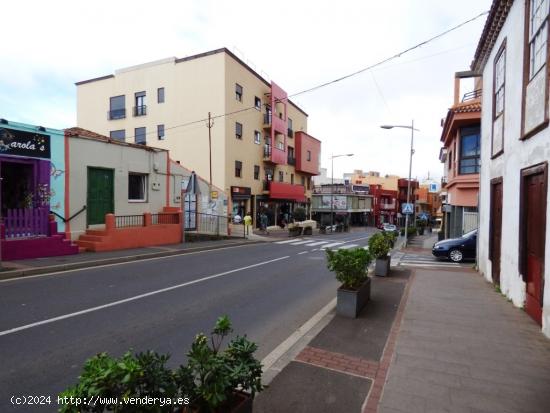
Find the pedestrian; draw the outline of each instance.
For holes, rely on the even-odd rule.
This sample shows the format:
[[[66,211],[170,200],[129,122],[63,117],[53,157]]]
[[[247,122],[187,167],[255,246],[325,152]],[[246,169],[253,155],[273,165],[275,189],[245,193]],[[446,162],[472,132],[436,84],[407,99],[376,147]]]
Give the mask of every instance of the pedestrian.
[[[245,228],[245,234],[248,235],[250,230],[250,227],[252,223],[252,218],[250,212],[248,212],[244,217],[243,219]]]
[[[267,234],[268,234],[267,229],[268,222],[268,218],[265,212],[262,212],[260,216],[260,226],[261,230]]]

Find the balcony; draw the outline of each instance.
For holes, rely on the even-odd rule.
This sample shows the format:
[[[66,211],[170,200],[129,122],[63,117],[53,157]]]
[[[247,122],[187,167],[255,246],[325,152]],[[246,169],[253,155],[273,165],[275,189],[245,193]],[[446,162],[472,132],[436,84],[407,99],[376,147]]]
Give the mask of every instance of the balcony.
[[[267,113],[263,115],[263,126],[267,128],[271,126],[272,120],[272,115],[271,113]]]
[[[145,105],[141,105],[143,106],[137,106],[133,108],[133,116],[137,117],[138,116],[145,116],[147,111],[146,112],[147,106]]]
[[[287,136],[291,138],[294,136],[294,132],[293,129],[289,128],[287,130]]]
[[[296,159],[297,158],[293,157],[288,156],[287,161],[288,165],[290,165],[294,166],[296,163]]]
[[[395,210],[396,206],[396,203],[394,202],[392,203],[380,203],[380,209],[391,210]]]
[[[467,101],[481,98],[482,94],[482,89],[478,89],[473,91],[468,92],[463,95],[462,102],[466,102]]]
[[[117,109],[108,111],[107,114],[109,120],[124,119],[126,116],[126,112],[125,108],[121,109]]]
[[[271,145],[267,145],[267,143],[264,147],[263,153],[264,161],[271,160],[272,149]]]

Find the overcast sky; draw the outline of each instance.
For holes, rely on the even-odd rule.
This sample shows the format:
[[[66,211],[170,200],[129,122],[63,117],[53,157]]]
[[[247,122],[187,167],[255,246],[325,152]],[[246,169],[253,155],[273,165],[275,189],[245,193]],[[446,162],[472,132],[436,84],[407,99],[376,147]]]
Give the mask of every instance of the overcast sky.
[[[425,40],[489,9],[491,0],[463,0],[459,3],[445,0],[346,1],[304,1],[212,0],[148,1],[134,0],[54,1],[7,1],[2,7],[2,45],[0,52],[0,118],[56,128],[72,127],[76,125],[76,89],[74,82],[113,73],[117,69],[171,56],[182,57],[222,47],[231,49],[263,75],[276,82],[291,94],[366,67]],[[293,99],[309,114],[308,132],[322,141],[322,167],[330,166],[330,154],[354,153],[354,157],[335,160],[335,177],[356,169],[373,170],[407,176],[410,132],[405,129],[382,130],[380,124],[409,124],[413,118],[417,129],[412,177],[442,176],[442,168],[438,158],[441,130],[440,123],[453,99],[454,72],[468,70],[486,18],[484,16],[450,34],[373,70]],[[466,83],[464,93],[472,87]]]

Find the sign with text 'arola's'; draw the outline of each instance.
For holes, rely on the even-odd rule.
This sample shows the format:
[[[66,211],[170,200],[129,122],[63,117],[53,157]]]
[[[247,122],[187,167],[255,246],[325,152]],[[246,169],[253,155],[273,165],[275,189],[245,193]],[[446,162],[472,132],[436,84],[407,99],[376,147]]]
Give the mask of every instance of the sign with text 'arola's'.
[[[48,159],[51,157],[50,148],[50,136],[48,135],[5,128],[0,128],[0,155],[13,155]]]

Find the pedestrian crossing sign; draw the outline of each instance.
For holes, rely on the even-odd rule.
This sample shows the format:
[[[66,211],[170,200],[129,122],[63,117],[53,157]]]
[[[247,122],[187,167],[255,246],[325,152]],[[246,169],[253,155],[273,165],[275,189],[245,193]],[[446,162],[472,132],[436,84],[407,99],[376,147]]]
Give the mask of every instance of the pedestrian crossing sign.
[[[402,213],[405,214],[413,214],[413,204],[411,203],[405,203],[403,204],[402,205]]]

